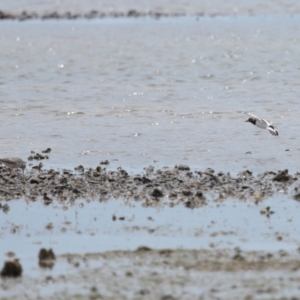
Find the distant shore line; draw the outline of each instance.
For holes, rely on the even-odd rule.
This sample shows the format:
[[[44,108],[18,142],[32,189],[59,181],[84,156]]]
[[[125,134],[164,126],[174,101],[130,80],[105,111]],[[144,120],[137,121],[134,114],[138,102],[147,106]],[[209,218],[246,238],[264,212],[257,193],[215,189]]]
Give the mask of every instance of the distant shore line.
[[[54,11],[41,13],[24,11],[20,13],[13,13],[2,11],[0,9],[0,20],[16,20],[23,21],[35,19],[45,20],[49,20],[53,19],[62,20],[89,19],[116,18],[133,18],[150,17],[154,19],[159,19],[165,17],[171,17],[171,18],[188,16],[199,17],[207,17],[232,16],[236,16],[236,14],[211,13],[207,13],[201,12],[191,14],[185,13],[168,12],[150,11],[146,12],[140,11],[133,9],[131,9],[126,12],[118,12],[114,11],[110,12],[103,12],[96,10],[92,10],[88,12],[78,13],[68,11],[66,12],[60,12]],[[250,11],[248,15],[252,15]]]

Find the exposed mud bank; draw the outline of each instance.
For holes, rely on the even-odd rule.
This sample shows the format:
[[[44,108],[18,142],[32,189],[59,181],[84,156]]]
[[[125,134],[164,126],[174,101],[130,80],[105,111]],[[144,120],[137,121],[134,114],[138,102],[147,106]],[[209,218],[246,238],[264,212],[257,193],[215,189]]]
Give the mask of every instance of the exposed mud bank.
[[[165,201],[171,205],[183,204],[188,208],[195,208],[206,204],[207,196],[212,197],[216,200],[222,200],[230,197],[245,200],[251,199],[257,202],[270,197],[278,193],[287,193],[299,201],[300,195],[298,189],[300,173],[289,175],[287,170],[275,172],[270,171],[254,176],[250,170],[244,171],[235,176],[225,172],[215,172],[212,168],[201,171],[191,171],[187,165],[180,165],[173,168],[164,168],[156,170],[153,166],[146,167],[142,173],[133,175],[121,168],[114,171],[106,170],[106,166],[109,162],[104,160],[98,167],[86,169],[81,165],[72,170],[44,170],[42,164],[35,166],[24,175],[18,171],[12,171],[6,167],[0,167],[0,200],[8,200],[22,198],[33,201],[42,200],[45,204],[49,204],[55,199],[63,201],[73,201],[79,198],[83,199],[98,200],[120,199],[142,201],[146,207]]]

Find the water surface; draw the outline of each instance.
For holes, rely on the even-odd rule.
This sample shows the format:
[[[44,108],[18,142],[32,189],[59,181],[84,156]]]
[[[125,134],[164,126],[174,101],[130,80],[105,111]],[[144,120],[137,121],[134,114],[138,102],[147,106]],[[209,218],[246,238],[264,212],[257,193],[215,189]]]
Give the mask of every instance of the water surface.
[[[1,120],[4,125],[0,128],[1,156],[13,155],[26,158],[31,150],[39,151],[48,147],[54,149],[46,166],[73,168],[78,165],[95,166],[102,160],[109,159],[113,168],[120,166],[140,172],[143,167],[156,163],[157,167],[185,163],[196,168],[214,167],[218,170],[237,172],[245,168],[258,172],[287,168],[295,172],[298,168],[299,109],[297,98],[299,94],[299,71],[295,62],[298,58],[299,48],[298,30],[300,23],[300,18],[283,15],[262,17],[230,17],[204,18],[189,17],[154,20],[150,18],[132,19],[107,19],[99,20],[2,22],[0,38],[1,69],[0,84]],[[278,128],[279,137],[273,137],[266,131],[260,130],[245,122],[246,117],[236,111],[249,111],[273,121]]]

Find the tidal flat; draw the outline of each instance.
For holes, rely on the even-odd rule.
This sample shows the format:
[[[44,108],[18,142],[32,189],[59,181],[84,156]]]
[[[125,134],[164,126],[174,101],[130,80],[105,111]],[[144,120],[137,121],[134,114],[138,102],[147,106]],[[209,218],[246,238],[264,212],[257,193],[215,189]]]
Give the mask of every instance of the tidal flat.
[[[0,299],[102,299],[159,299],[163,300],[184,299],[298,299],[300,284],[300,272],[299,253],[293,254],[281,251],[275,253],[261,252],[244,252],[239,249],[231,250],[175,250],[167,249],[155,250],[142,246],[134,251],[110,251],[101,253],[77,254],[66,254],[58,256],[56,260],[54,270],[47,269],[40,272],[39,276],[24,276],[20,279],[1,279],[0,284],[2,295]]]
[[[47,170],[37,162],[24,174],[18,170],[11,171],[6,167],[0,167],[1,191],[1,223],[0,232],[2,261],[15,261],[22,266],[22,274],[14,279],[4,275],[0,279],[0,299],[87,299],[231,299],[291,299],[299,293],[300,283],[299,243],[298,196],[299,174],[289,174],[288,170],[270,171],[254,175],[249,169],[232,176],[227,172],[217,172],[210,168],[203,170],[192,169],[187,165],[159,168],[147,166],[138,174],[119,168],[113,171],[108,161],[104,161],[94,168],[76,167],[72,170]],[[50,258],[46,258],[49,250]]]

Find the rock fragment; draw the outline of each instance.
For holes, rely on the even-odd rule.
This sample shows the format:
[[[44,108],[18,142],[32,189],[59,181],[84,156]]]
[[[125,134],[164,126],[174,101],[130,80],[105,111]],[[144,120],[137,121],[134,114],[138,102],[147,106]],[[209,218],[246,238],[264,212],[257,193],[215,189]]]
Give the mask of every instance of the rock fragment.
[[[13,260],[9,260],[5,262],[0,274],[3,277],[9,277],[14,278],[19,277],[23,274],[22,273],[23,270],[18,258]]]

